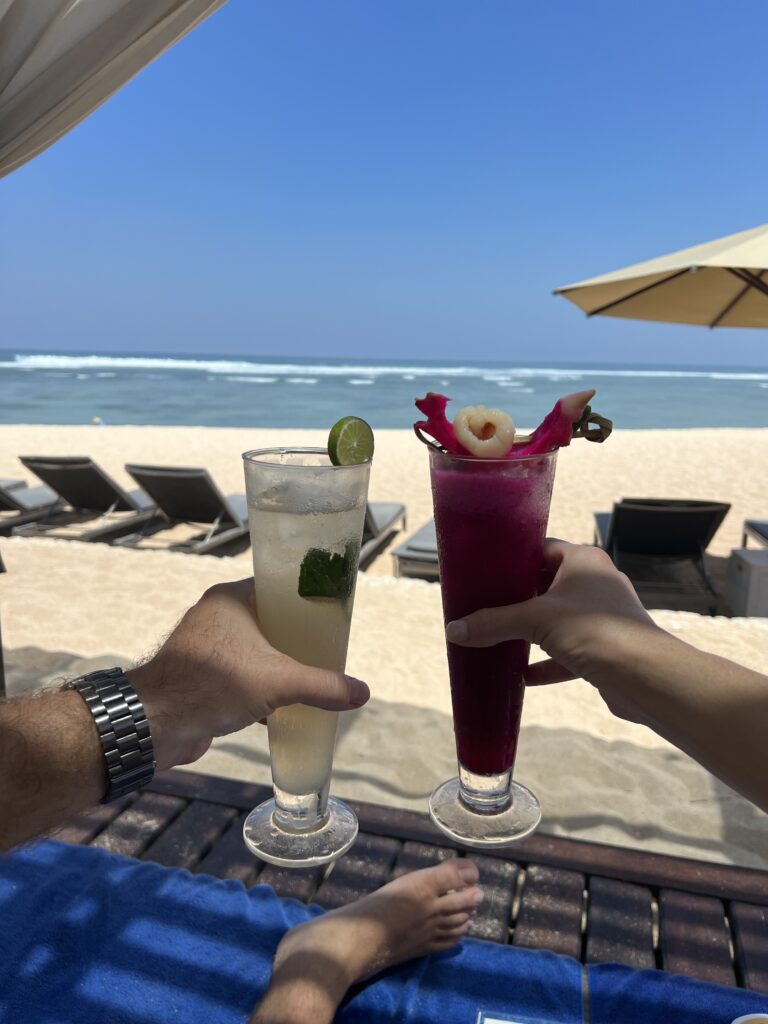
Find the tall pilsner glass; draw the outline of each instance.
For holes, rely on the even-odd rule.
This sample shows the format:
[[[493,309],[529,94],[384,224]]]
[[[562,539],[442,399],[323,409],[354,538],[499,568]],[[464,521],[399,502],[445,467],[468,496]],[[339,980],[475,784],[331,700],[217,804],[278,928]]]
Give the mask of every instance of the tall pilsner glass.
[[[260,449],[243,454],[252,546],[257,611],[260,628],[273,647],[308,665],[344,671],[366,505],[370,462],[351,466],[333,466],[325,449]],[[337,713],[298,704],[279,709],[267,718],[274,797],[251,812],[244,823],[244,840],[253,853],[269,862],[286,867],[319,865],[336,859],[352,845],[358,830],[356,815],[339,800],[328,798],[337,725]]]
[[[483,608],[496,607],[527,600],[537,594],[557,453],[494,460],[447,455],[431,448],[430,465],[444,615],[446,623]],[[512,779],[524,693],[524,672],[528,663],[529,643],[517,639],[483,649],[447,644],[459,776],[439,786],[430,797],[430,818],[446,835],[467,845],[480,848],[501,847],[534,831],[541,819],[541,808],[534,794]]]

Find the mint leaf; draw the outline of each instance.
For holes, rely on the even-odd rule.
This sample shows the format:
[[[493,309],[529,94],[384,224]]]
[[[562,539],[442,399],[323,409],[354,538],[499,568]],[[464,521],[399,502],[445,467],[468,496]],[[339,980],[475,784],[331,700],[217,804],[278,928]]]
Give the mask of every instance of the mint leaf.
[[[304,598],[328,598],[338,600],[346,600],[352,593],[359,554],[359,545],[353,542],[348,544],[343,555],[318,548],[312,548],[305,555],[300,568],[298,587],[298,594]]]

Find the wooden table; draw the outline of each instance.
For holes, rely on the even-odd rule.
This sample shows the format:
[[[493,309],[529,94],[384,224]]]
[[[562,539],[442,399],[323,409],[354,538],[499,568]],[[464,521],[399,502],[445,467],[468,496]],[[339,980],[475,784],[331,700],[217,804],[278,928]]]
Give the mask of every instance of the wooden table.
[[[250,855],[242,840],[242,824],[248,810],[272,794],[266,787],[177,770],[160,773],[147,789],[78,817],[61,830],[57,838],[222,878],[271,885],[277,893],[332,909],[368,893],[401,873],[469,854],[479,867],[485,895],[470,934],[494,942],[545,949],[573,957],[583,963],[616,962],[639,968],[656,968],[712,982],[768,992],[768,871],[735,867],[538,834],[492,856],[453,847],[422,814],[351,802],[360,820],[360,833],[354,847],[335,864],[325,868],[290,870],[267,865]]]

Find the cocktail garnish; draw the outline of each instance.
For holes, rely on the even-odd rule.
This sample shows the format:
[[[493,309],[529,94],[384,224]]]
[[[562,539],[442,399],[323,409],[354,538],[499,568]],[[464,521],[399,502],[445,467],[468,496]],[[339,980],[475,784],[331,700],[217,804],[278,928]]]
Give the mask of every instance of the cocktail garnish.
[[[329,433],[328,444],[328,450],[331,461],[335,466],[356,465],[371,461],[374,450],[374,437],[372,429],[366,421],[358,417],[352,416],[346,416],[336,422]]]
[[[484,405],[460,409],[453,421],[454,432],[462,444],[471,454],[481,458],[502,458],[512,449],[515,437],[515,425],[511,418],[505,413],[497,409],[487,409]]]
[[[521,444],[514,444],[514,425],[509,417],[497,410],[486,410],[482,407],[469,407],[460,411],[452,424],[446,416],[447,397],[433,392],[415,401],[417,407],[428,419],[414,423],[414,431],[421,441],[448,454],[495,458],[528,456],[544,453],[568,445],[573,437],[584,437],[591,441],[603,442],[612,431],[612,422],[592,411],[589,401],[595,394],[594,388],[566,396],[558,401],[536,430]],[[513,440],[506,446],[510,432]]]
[[[420,440],[424,440],[421,431],[433,439],[442,450],[450,454],[470,455],[468,451],[456,438],[453,426],[448,420],[445,414],[445,409],[450,399],[445,396],[429,391],[424,398],[415,400],[416,407],[428,419],[414,423],[414,430]]]
[[[573,424],[581,421],[585,408],[595,393],[595,388],[580,392],[571,394],[559,400],[531,436],[527,444],[515,450],[515,456],[524,456],[538,454],[569,445],[573,436]]]
[[[352,595],[355,579],[355,569],[359,555],[359,544],[349,543],[343,555],[318,548],[309,549],[303,559],[300,568],[298,587],[299,596],[303,598],[327,598],[337,600],[346,600]]]
[[[603,443],[611,433],[614,425],[611,420],[592,411],[591,406],[587,405],[581,419],[573,425],[573,437],[583,437],[590,442]]]

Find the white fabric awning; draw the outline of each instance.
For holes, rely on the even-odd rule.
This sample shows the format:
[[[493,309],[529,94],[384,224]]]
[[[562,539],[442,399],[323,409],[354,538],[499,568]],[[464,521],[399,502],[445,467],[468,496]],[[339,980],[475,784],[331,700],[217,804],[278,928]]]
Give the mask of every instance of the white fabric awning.
[[[223,4],[227,0],[0,0],[0,177],[11,172],[47,148],[109,98],[130,79]]]

